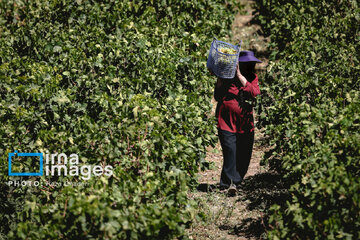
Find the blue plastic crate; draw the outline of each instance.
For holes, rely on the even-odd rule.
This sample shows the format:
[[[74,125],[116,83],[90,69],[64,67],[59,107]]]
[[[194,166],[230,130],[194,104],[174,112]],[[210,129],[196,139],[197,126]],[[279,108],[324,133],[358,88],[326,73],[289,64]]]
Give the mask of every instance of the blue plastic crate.
[[[236,69],[240,52],[241,46],[242,41],[241,40],[239,46],[217,40],[215,37],[212,43],[207,61],[207,66],[217,77],[226,79],[230,79],[235,77]],[[227,48],[236,50],[235,54],[229,54],[218,51],[222,48]]]

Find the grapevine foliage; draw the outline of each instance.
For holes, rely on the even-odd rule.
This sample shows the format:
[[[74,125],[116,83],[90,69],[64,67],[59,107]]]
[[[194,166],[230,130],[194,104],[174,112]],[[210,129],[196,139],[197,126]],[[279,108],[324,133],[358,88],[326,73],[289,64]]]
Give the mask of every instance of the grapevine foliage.
[[[269,239],[360,239],[360,233],[360,111],[360,98],[359,94],[360,84],[360,34],[359,30],[360,20],[360,9],[357,1],[348,0],[342,1],[329,0],[313,1],[296,0],[292,1],[282,1],[264,0],[258,2],[257,9],[260,13],[258,19],[264,27],[265,33],[271,37],[270,49],[271,47],[270,63],[264,80],[267,86],[262,89],[260,125],[266,127],[266,132],[274,148],[265,154],[265,158],[272,167],[282,174],[291,187],[289,191],[290,197],[286,204],[273,206],[270,224],[273,229],[269,233]]]
[[[1,194],[0,235],[13,239],[122,239],[169,238],[183,235],[185,227],[195,218],[194,203],[188,199],[186,193],[200,168],[204,168],[205,147],[216,142],[214,119],[210,117],[213,80],[207,73],[206,66],[207,52],[214,36],[225,38],[229,33],[230,25],[238,6],[235,1],[201,0],[184,1],[178,0],[150,1],[115,0],[99,1],[66,0],[32,1],[9,0],[0,2],[0,118]],[[114,166],[113,177],[94,177],[77,187],[9,187],[4,183],[10,179],[7,175],[7,154],[16,150],[22,152],[77,153],[82,162]],[[82,179],[54,177],[50,179],[44,176],[41,182],[68,180],[81,182]],[[12,180],[39,180],[34,177],[13,177]]]

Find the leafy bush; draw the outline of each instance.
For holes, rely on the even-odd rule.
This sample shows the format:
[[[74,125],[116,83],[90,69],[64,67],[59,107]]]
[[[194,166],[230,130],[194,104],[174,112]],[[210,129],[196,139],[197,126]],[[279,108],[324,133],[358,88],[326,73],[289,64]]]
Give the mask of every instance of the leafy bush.
[[[215,143],[215,125],[210,115],[213,80],[207,75],[206,64],[207,51],[214,36],[226,37],[236,9],[235,1],[182,1],[178,0],[156,1],[85,1],[79,0],[23,1],[0,1],[0,18],[2,37],[0,41],[0,97],[0,110],[1,170],[1,200],[0,233],[12,239],[29,239],[47,238],[136,239],[181,236],[185,227],[195,216],[193,205],[186,197],[186,192],[199,168],[204,168],[205,147]],[[87,183],[76,187],[9,187],[3,183],[10,179],[7,174],[7,154],[16,150],[22,152],[77,153],[82,161],[91,165],[95,164],[110,165],[114,167],[114,177],[92,178],[87,181],[69,177],[49,179],[45,177],[12,177],[11,180],[68,181]]]
[[[256,5],[260,14],[258,19],[264,26],[265,33],[271,36],[271,60],[265,79],[267,86],[263,90],[264,96],[261,100],[261,125],[266,127],[266,133],[270,138],[274,148],[264,156],[268,163],[285,177],[292,185],[290,189],[290,199],[284,206],[274,205],[270,222],[273,229],[268,235],[270,239],[333,239],[337,238],[360,239],[360,165],[359,161],[360,151],[360,121],[359,108],[360,71],[359,54],[360,44],[359,37],[360,9],[356,1],[283,1],[263,0]]]

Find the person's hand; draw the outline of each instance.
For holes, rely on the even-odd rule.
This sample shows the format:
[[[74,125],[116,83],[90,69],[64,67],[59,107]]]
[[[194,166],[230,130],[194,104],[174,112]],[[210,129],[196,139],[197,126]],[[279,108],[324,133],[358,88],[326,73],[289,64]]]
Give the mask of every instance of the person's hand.
[[[236,67],[236,75],[238,76],[239,80],[242,75],[240,71],[239,64],[239,62]]]

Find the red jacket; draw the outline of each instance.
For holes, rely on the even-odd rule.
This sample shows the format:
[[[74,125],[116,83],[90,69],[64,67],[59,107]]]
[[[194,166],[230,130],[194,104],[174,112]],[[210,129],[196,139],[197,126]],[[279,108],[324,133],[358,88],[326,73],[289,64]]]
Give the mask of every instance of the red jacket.
[[[254,127],[253,108],[251,102],[254,101],[256,96],[260,94],[260,91],[258,83],[258,78],[255,73],[255,78],[251,81],[247,81],[246,85],[242,87],[242,84],[238,78],[236,77],[232,79],[223,79],[223,85],[219,88],[215,88],[214,95],[215,100],[218,101],[216,112],[217,123],[217,127],[223,130],[235,133],[241,133],[250,132],[254,131]]]

